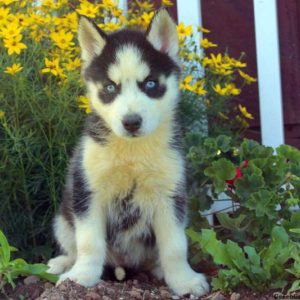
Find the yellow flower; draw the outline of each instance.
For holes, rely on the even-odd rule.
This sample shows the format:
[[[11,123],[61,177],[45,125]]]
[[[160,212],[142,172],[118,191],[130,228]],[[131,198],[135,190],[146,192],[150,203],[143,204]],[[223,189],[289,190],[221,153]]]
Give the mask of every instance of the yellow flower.
[[[210,30],[207,29],[201,26],[198,26],[197,28],[198,32],[209,33],[210,33]]]
[[[190,83],[193,79],[192,75],[189,75],[183,79],[180,83],[180,89],[186,90],[193,91],[193,87],[190,84]]]
[[[0,111],[0,119],[4,118],[5,114],[5,112],[1,110]]]
[[[148,26],[150,23],[154,15],[154,12],[148,12],[150,13],[144,12],[141,16],[140,18],[141,24],[144,27],[148,27]]]
[[[203,38],[205,39],[201,39],[200,44],[200,45],[202,48],[206,48],[217,47],[218,45],[213,43],[208,40],[209,39]]]
[[[238,70],[239,73],[241,77],[245,79],[245,83],[248,84],[250,84],[256,82],[257,80],[256,78],[252,77],[249,75],[240,70]]]
[[[98,5],[95,5],[87,1],[82,1],[79,7],[79,8],[76,9],[77,13],[81,14],[82,15],[86,16],[90,18],[95,18],[97,16],[99,9]]]
[[[111,0],[102,0],[102,2],[101,6],[105,8],[106,9],[110,10],[111,8],[116,7],[116,5],[115,1]]]
[[[185,27],[184,23],[180,22],[178,26],[177,27],[177,31],[180,38],[185,38],[183,37],[191,36],[193,32],[192,25],[186,26]]]
[[[27,27],[30,23],[30,18],[28,18],[28,16],[22,13],[18,13],[18,14],[13,15],[13,17],[11,21],[12,25],[13,23],[21,27]]]
[[[151,1],[140,1],[136,0],[136,2],[138,6],[141,11],[150,11],[154,9],[152,8],[154,8],[152,3],[149,2]]]
[[[206,94],[207,92],[204,88],[204,79],[197,81],[192,87],[193,92],[201,96]]]
[[[41,69],[42,73],[51,73],[55,76],[63,76],[63,70],[60,68],[59,63],[59,59],[53,59],[52,61],[46,58],[45,59],[45,64],[46,68]]]
[[[69,59],[68,61],[69,62],[64,65],[67,70],[72,71],[77,69],[81,66],[81,62],[79,58],[77,57],[73,60]]]
[[[4,45],[8,50],[8,54],[11,55],[14,53],[19,54],[20,54],[21,50],[27,48],[27,46],[23,43],[21,42],[22,38],[22,35],[17,35],[19,36],[8,37],[10,38],[4,39]]]
[[[254,119],[253,115],[252,114],[248,112],[246,107],[241,105],[240,103],[238,106],[240,111],[245,118],[250,119]]]
[[[226,84],[227,91],[229,95],[239,95],[241,93],[241,89],[239,89],[235,86],[236,85],[232,83],[230,84]]]
[[[231,59],[231,62],[234,67],[239,68],[243,68],[247,67],[247,64],[245,63],[241,63],[243,62],[233,59]]]
[[[77,100],[78,104],[79,107],[84,109],[86,113],[91,113],[92,111],[89,100],[86,96],[79,96]]]
[[[9,16],[11,16],[10,13],[10,8],[8,8],[0,7],[0,24],[2,24],[6,23]]]
[[[162,6],[172,6],[173,5],[172,0],[162,0]]]
[[[5,24],[7,25],[2,27],[0,35],[5,38],[7,38],[17,36],[21,34],[22,28],[23,27],[19,27],[17,24],[13,23],[11,24]]]
[[[216,84],[213,88],[217,94],[224,96],[227,95],[227,90],[226,88],[222,88],[220,84]]]
[[[19,0],[1,0],[1,4],[8,5],[9,5],[14,2],[17,2]]]
[[[109,31],[111,32],[115,31],[121,27],[123,25],[120,23],[107,22],[104,24],[98,24],[99,27],[105,31]]]
[[[70,32],[66,32],[63,30],[59,30],[61,31],[51,33],[50,36],[53,41],[54,41],[55,45],[62,49],[66,49],[75,44],[72,42],[73,36],[74,35]]]
[[[241,90],[236,87],[234,83],[233,85],[232,83],[230,84],[225,84],[224,88],[223,86],[222,88],[220,84],[216,84],[213,88],[217,94],[224,96],[237,95],[239,95],[241,92]]]
[[[18,64],[14,64],[11,66],[6,68],[4,72],[8,74],[14,75],[23,69],[23,68],[19,62]]]

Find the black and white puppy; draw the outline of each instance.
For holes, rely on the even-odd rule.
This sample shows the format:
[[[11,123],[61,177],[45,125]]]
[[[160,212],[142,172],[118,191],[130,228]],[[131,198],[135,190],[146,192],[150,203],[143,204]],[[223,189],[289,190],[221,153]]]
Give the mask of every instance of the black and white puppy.
[[[81,18],[78,31],[83,63],[83,74],[86,84],[89,98],[93,112],[88,116],[85,128],[70,163],[63,199],[60,210],[54,221],[55,236],[62,249],[63,254],[49,261],[50,273],[61,274],[59,281],[69,278],[85,286],[93,286],[100,280],[105,264],[122,272],[126,267],[148,270],[159,278],[163,278],[172,290],[179,295],[190,293],[197,295],[204,295],[209,289],[204,276],[193,271],[187,261],[187,241],[184,230],[186,223],[185,172],[184,159],[178,146],[178,125],[175,117],[179,94],[178,82],[179,78],[179,67],[177,63],[178,41],[176,26],[166,10],[160,10],[154,17],[146,33],[126,29],[107,35],[85,17]]]

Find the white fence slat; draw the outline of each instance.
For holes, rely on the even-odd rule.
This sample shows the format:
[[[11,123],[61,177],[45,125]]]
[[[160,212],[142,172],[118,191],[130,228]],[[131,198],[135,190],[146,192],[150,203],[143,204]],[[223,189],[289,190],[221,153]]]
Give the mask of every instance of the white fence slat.
[[[276,0],[254,0],[255,29],[258,72],[259,98],[261,126],[262,142],[264,145],[276,147],[283,143],[284,143],[284,129],[282,105],[281,82],[279,50],[278,28],[277,17]]]

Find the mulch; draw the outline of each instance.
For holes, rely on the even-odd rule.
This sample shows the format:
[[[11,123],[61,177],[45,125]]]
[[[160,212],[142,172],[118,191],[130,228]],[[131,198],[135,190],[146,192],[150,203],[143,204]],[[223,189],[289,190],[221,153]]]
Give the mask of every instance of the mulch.
[[[123,282],[109,281],[102,281],[92,288],[86,288],[69,280],[64,281],[58,287],[52,284],[41,280],[33,275],[19,281],[15,289],[6,285],[4,294],[0,292],[0,300],[8,299],[19,300],[32,300],[34,299],[43,300],[127,300],[142,299],[140,300],[160,299],[169,300],[167,299],[182,300],[192,299],[219,300],[251,300],[255,299],[268,300],[274,300],[273,293],[275,291],[270,291],[263,294],[258,294],[246,288],[242,288],[237,292],[231,293],[226,295],[219,292],[214,292],[201,298],[193,295],[186,295],[182,297],[173,294],[167,286],[162,282],[142,273],[135,276],[136,277]]]

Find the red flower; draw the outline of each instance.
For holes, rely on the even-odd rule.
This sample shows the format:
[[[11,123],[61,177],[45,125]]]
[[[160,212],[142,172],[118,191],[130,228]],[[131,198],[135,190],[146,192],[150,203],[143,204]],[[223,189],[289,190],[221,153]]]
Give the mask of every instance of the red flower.
[[[241,169],[244,168],[248,167],[249,162],[248,160],[244,160],[242,163],[241,167],[237,167],[236,169],[236,173],[235,177],[229,180],[226,180],[226,182],[228,186],[228,188],[233,189],[234,189],[234,184],[235,180],[242,177],[243,175]]]

